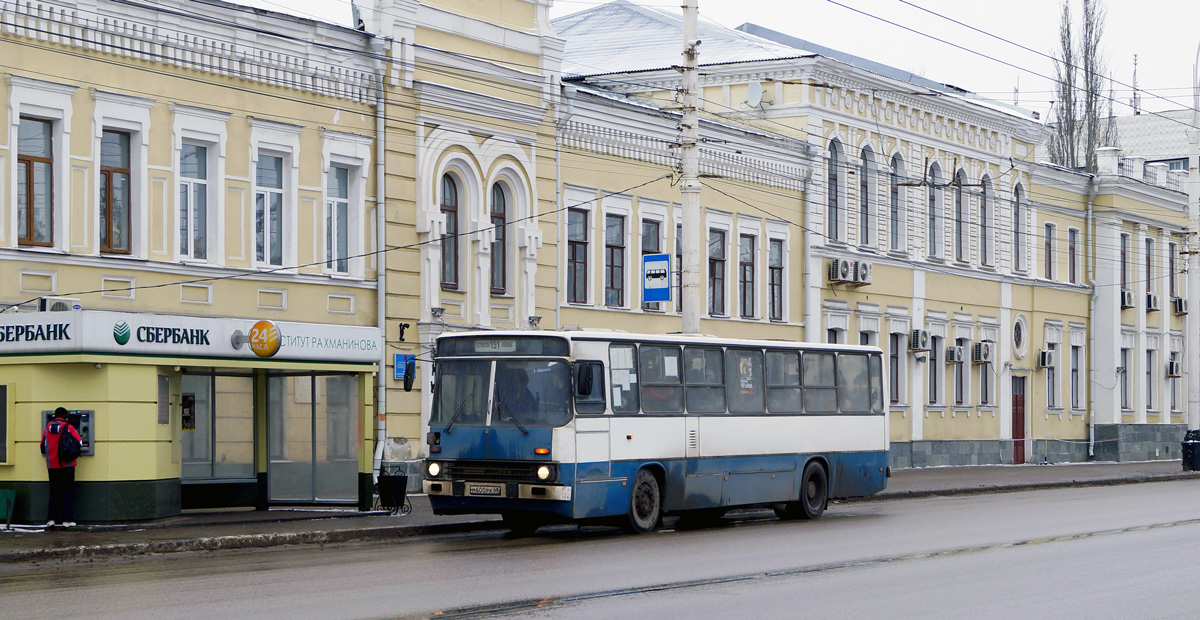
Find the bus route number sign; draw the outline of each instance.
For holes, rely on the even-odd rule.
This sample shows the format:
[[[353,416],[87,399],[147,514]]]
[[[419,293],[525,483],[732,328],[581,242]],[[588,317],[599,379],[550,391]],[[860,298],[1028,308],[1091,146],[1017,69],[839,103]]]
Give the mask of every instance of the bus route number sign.
[[[670,280],[670,255],[665,253],[643,255],[643,302],[657,302],[670,301],[671,297]]]

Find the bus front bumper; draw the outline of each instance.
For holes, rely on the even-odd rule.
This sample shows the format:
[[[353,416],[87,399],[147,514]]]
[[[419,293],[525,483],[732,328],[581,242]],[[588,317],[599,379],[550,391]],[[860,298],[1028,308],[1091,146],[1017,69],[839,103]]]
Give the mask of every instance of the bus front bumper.
[[[424,493],[431,496],[494,498],[566,501],[572,500],[572,488],[568,486],[530,484],[522,483],[487,483],[456,480],[424,480],[422,484]]]

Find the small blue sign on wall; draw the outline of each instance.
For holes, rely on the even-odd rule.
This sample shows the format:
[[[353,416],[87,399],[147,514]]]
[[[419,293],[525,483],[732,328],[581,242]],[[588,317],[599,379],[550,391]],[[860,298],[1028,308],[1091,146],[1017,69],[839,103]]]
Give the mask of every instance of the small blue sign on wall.
[[[643,255],[643,302],[652,302],[670,301],[671,297],[670,280],[670,255],[665,253]]]
[[[396,381],[403,381],[405,378],[407,365],[409,361],[415,361],[415,355],[411,354],[394,354],[394,377]]]

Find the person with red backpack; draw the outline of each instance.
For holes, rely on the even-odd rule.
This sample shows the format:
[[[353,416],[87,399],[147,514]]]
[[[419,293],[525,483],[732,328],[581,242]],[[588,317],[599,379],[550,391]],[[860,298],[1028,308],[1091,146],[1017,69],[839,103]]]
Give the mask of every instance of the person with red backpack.
[[[73,520],[73,513],[75,490],[75,469],[81,438],[78,432],[68,421],[68,410],[59,406],[54,413],[53,419],[46,424],[41,443],[41,452],[46,456],[49,479],[49,495],[47,528],[54,528],[57,522],[64,527],[72,527],[76,525]],[[69,435],[64,439],[63,434]]]

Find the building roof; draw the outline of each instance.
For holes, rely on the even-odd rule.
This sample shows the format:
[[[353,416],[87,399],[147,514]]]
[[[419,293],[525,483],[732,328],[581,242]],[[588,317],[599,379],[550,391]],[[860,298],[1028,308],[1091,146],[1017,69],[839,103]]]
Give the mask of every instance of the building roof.
[[[1187,158],[1189,151],[1187,131],[1191,129],[1192,111],[1187,109],[1115,117],[1119,144],[1123,155],[1127,157],[1141,157],[1153,161]]]
[[[674,14],[624,0],[615,1],[559,18],[551,22],[556,34],[567,41],[562,70],[564,76],[585,76],[643,70],[657,70],[683,64],[682,18],[676,10]],[[727,28],[701,18],[699,22],[700,62],[704,65],[791,58],[814,55],[808,51],[773,42],[750,34]]]

